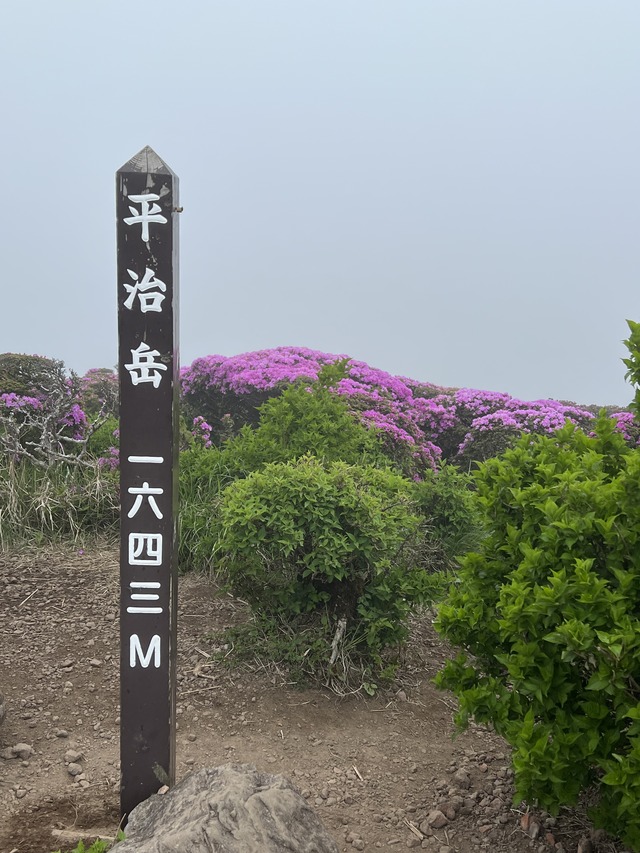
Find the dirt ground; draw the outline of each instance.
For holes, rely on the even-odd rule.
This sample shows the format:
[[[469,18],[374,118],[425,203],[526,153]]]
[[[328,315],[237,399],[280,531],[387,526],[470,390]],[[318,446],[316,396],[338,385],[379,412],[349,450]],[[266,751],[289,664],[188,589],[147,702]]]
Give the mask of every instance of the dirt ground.
[[[302,690],[287,682],[285,674],[256,665],[230,670],[211,658],[212,642],[206,634],[242,619],[242,605],[220,592],[204,575],[181,577],[179,589],[179,631],[177,765],[179,779],[196,768],[236,761],[291,778],[319,815],[341,851],[415,847],[445,853],[544,851],[622,851],[622,847],[592,831],[580,811],[568,810],[556,818],[511,803],[512,789],[508,747],[498,737],[477,727],[453,740],[454,697],[436,690],[430,681],[450,652],[433,631],[427,615],[415,623],[410,649],[396,690],[376,698],[340,697],[318,690]],[[7,715],[0,732],[0,853],[46,853],[75,846],[74,834],[114,836],[118,825],[118,569],[116,549],[96,546],[84,549],[69,546],[0,553],[0,691],[5,693]],[[30,748],[15,757],[17,743]]]

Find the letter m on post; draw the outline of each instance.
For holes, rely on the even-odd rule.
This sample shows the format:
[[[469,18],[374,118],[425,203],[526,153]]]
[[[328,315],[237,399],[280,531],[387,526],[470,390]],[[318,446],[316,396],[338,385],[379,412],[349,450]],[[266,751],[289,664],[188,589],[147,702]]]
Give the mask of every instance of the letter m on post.
[[[147,668],[149,665],[153,656],[154,667],[159,669],[161,661],[161,638],[157,634],[152,637],[146,652],[143,652],[140,640],[138,634],[133,634],[130,638],[130,668],[136,668],[136,659],[143,668]]]

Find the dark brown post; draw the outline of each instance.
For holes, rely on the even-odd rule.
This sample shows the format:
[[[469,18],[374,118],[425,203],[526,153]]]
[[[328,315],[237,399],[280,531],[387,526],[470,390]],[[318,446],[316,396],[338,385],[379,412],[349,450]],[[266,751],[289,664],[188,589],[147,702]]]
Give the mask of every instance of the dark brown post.
[[[120,543],[121,633],[121,810],[123,817],[164,784],[173,784],[175,772],[175,684],[177,576],[177,497],[179,357],[178,346],[178,178],[150,147],[146,147],[117,171],[117,277],[119,345],[121,535]]]

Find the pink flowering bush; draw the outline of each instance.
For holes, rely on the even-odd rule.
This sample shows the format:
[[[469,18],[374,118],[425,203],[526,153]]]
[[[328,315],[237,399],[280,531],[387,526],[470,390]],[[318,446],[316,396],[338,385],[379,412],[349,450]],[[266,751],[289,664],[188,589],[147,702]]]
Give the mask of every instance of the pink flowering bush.
[[[389,455],[406,470],[416,473],[436,466],[440,456],[439,447],[430,437],[447,426],[452,417],[441,404],[433,401],[429,396],[414,394],[414,389],[431,389],[435,386],[419,386],[347,357],[294,347],[281,347],[227,358],[218,355],[197,359],[181,373],[183,398],[188,415],[201,416],[211,427],[211,441],[219,444],[224,418],[231,418],[237,431],[245,424],[256,426],[259,420],[258,409],[266,401],[297,381],[315,382],[323,366],[345,361],[347,375],[331,390],[347,400],[349,409],[358,415],[365,426],[376,429],[381,436]]]
[[[183,402],[192,417],[202,416],[211,427],[210,441],[217,446],[223,438],[222,420],[225,416],[236,432],[245,424],[258,425],[258,406],[296,381],[314,381],[324,365],[344,361],[346,374],[332,390],[346,400],[350,411],[356,414],[364,425],[376,431],[388,456],[409,476],[421,478],[427,470],[437,468],[443,459],[465,467],[501,453],[523,433],[549,435],[569,421],[588,431],[596,411],[567,403],[551,400],[524,401],[505,393],[468,389],[452,389],[395,376],[348,357],[297,347],[279,347],[274,349],[251,352],[228,358],[218,355],[198,359],[182,371]],[[631,444],[637,441],[638,429],[630,412],[613,413],[618,429]]]
[[[42,467],[58,462],[92,465],[94,461],[88,443],[106,419],[105,408],[112,408],[114,403],[112,371],[91,371],[82,379],[65,369],[63,362],[38,356],[28,356],[6,353],[0,356],[0,455],[11,459],[14,463],[24,459]],[[88,418],[86,402],[93,399],[101,407]],[[97,383],[105,386],[101,405],[96,394]],[[94,392],[94,399],[86,390],[92,387]],[[109,453],[111,468],[115,456]]]
[[[113,417],[118,417],[118,377],[115,371],[110,368],[92,368],[84,374],[79,381],[78,392],[83,409],[91,416],[106,415]]]
[[[455,451],[455,457],[457,462],[483,461],[501,453],[515,442],[522,433],[549,435],[562,427],[567,420],[582,428],[588,428],[594,417],[593,412],[553,400],[541,400],[526,402],[502,393],[477,391],[472,389],[459,389],[454,396],[454,405],[458,421],[457,428],[448,436],[449,440],[459,437],[465,427],[466,431]]]

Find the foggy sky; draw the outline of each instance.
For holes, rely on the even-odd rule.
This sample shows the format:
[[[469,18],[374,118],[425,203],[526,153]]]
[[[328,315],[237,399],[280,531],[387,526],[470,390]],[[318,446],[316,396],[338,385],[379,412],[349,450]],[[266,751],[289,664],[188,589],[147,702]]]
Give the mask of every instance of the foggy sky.
[[[4,184],[0,234],[2,261],[0,350],[56,356],[77,372],[116,364],[115,171],[146,144],[152,146],[180,177],[181,199],[181,361],[216,352],[225,355],[280,345],[298,345],[352,356],[392,373],[441,384],[505,391],[525,399],[551,397],[584,403],[627,404],[633,393],[624,380],[626,318],[639,320],[640,3],[636,0],[455,0],[206,0],[169,1],[4,0],[0,13],[1,158]]]

